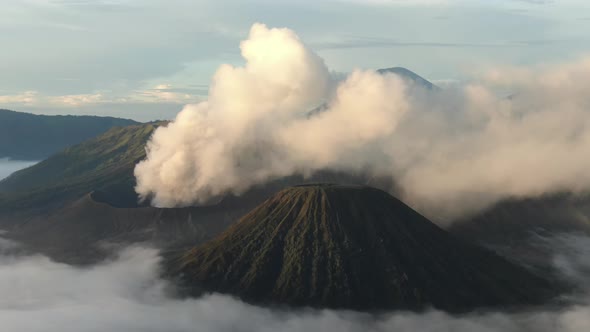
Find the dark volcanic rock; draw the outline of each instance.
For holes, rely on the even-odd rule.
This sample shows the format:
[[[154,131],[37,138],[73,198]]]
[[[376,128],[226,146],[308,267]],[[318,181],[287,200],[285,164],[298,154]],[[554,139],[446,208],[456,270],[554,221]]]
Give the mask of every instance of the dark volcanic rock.
[[[487,250],[466,243],[453,237],[401,202],[383,191],[368,187],[332,185],[305,185],[283,190],[260,205],[215,239],[191,250],[166,255],[165,266],[169,274],[176,277],[192,296],[207,292],[229,293],[253,303],[356,309],[362,310],[401,309],[419,310],[430,306],[449,311],[465,311],[479,307],[498,306],[506,307],[542,303],[555,295],[553,285]]]

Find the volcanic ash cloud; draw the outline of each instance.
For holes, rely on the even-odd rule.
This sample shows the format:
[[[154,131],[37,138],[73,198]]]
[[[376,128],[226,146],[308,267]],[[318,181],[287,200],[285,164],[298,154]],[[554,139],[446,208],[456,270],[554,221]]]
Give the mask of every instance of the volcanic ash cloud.
[[[147,159],[136,166],[137,192],[158,207],[183,206],[205,202],[213,197],[229,193],[240,194],[254,185],[292,174],[310,175],[322,168],[349,172],[368,171],[375,175],[392,177],[402,192],[402,199],[423,213],[440,221],[475,212],[505,198],[538,196],[550,192],[562,191],[585,192],[590,188],[590,88],[590,60],[584,59],[566,64],[529,68],[492,68],[471,83],[459,87],[427,92],[394,74],[380,75],[373,71],[354,70],[344,81],[332,79],[322,59],[303,44],[292,30],[270,28],[256,23],[240,46],[246,64],[241,68],[223,64],[213,77],[208,101],[186,106],[172,123],[157,130],[147,147]]]
[[[240,193],[253,185],[270,179],[302,172],[310,173],[321,168],[336,166],[348,169],[359,169],[368,163],[361,157],[380,138],[391,134],[407,108],[402,81],[396,75],[382,76],[372,71],[356,71],[338,86],[332,81],[323,60],[305,46],[293,32],[287,29],[271,29],[256,23],[252,28],[248,39],[241,43],[241,52],[247,64],[243,67],[221,66],[213,77],[208,101],[186,107],[171,124],[157,130],[147,147],[148,157],[136,167],[137,192],[144,197],[153,197],[152,203],[157,206],[183,206],[205,201],[214,196],[229,192]],[[329,108],[310,118],[308,113],[326,102]]]

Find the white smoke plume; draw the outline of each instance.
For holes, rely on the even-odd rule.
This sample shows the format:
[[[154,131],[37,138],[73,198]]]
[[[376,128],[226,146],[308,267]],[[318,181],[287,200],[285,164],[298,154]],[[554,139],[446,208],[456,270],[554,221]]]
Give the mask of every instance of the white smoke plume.
[[[100,332],[107,331],[162,332],[187,332],[191,331],[218,332],[226,331],[247,332],[283,331],[290,332],[308,331],[381,332],[447,331],[466,332],[478,331],[499,332],[586,332],[590,330],[590,307],[587,293],[581,293],[579,305],[562,308],[547,308],[515,314],[499,312],[482,312],[458,316],[451,315],[438,311],[429,311],[424,313],[390,312],[375,316],[356,312],[327,310],[277,310],[252,306],[227,296],[213,294],[197,299],[178,299],[167,296],[169,285],[158,277],[158,251],[142,248],[130,248],[120,253],[118,258],[93,267],[79,268],[54,262],[43,256],[18,256],[0,255],[0,330],[26,332]],[[557,266],[564,269],[564,275],[575,281],[588,282],[590,267],[590,237],[564,236],[548,242],[557,253]]]
[[[393,132],[401,116],[407,109],[402,81],[395,76],[381,76],[371,71],[356,71],[334,91],[328,70],[321,59],[305,46],[292,31],[285,29],[269,29],[263,25],[255,24],[251,30],[249,38],[241,44],[242,53],[247,62],[244,68],[236,68],[225,65],[218,70],[213,79],[208,101],[200,104],[187,106],[177,117],[175,121],[164,128],[158,129],[148,145],[148,158],[136,167],[137,191],[144,196],[153,195],[153,203],[158,206],[189,205],[229,191],[239,193],[253,185],[267,180],[300,172],[310,173],[321,168],[344,164],[353,170],[367,164],[361,155],[381,138]],[[308,112],[328,101],[327,110],[314,117],[308,117]]]
[[[414,87],[397,75],[355,70],[344,81],[331,80],[326,64],[289,29],[271,29],[256,23],[241,46],[245,67],[221,66],[213,78],[207,102],[186,106],[172,123],[157,130],[147,147],[147,159],[136,166],[137,192],[158,207],[183,206],[204,202],[212,197],[228,193],[240,193],[257,184],[292,174],[310,175],[323,168],[351,172],[368,170],[379,176],[393,176],[408,203],[429,216],[448,219],[486,207],[504,198],[535,196],[554,191],[584,192],[590,189],[590,86],[590,58],[569,64],[532,68],[502,68],[489,71],[479,79],[463,87],[430,92]],[[323,112],[309,112],[324,104]]]

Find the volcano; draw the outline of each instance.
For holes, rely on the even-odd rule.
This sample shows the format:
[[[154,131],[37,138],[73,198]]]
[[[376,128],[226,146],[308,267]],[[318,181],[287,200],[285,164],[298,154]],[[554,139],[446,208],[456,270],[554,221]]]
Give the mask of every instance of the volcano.
[[[507,307],[543,303],[555,295],[555,287],[549,282],[485,249],[464,242],[452,236],[386,192],[369,187],[320,184],[314,184],[288,188],[279,192],[253,210],[216,238],[200,246],[178,253],[168,254],[164,262],[167,273],[175,277],[189,294],[196,295],[211,292],[231,294],[251,303],[365,310],[398,309],[420,310],[431,307],[454,312],[467,311],[480,307],[502,306]]]

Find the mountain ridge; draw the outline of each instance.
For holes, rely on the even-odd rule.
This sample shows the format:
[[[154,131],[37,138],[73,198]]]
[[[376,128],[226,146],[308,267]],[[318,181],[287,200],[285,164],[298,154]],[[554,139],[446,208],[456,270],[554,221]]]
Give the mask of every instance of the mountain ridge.
[[[135,178],[133,172],[136,163],[145,157],[145,144],[153,132],[161,123],[149,123],[122,127],[116,127],[101,135],[74,146],[67,148],[43,161],[31,167],[16,172],[10,176],[0,181],[0,212],[10,210],[16,210],[20,207],[33,210],[45,209],[49,210],[61,206],[66,201],[78,198],[92,191],[107,191],[120,196],[118,204],[116,199],[111,201],[114,205],[125,206],[132,206],[137,205],[137,197],[134,191]]]
[[[40,160],[46,158],[64,148],[74,145],[108,131],[110,128],[138,124],[136,121],[111,117],[72,115],[39,115],[0,109],[0,158],[9,158],[17,160]]]
[[[385,74],[392,73],[397,75],[401,77],[405,80],[410,82],[417,86],[425,88],[426,90],[437,91],[441,89],[433,83],[412,71],[404,67],[391,67],[387,68],[377,69],[378,74]]]

